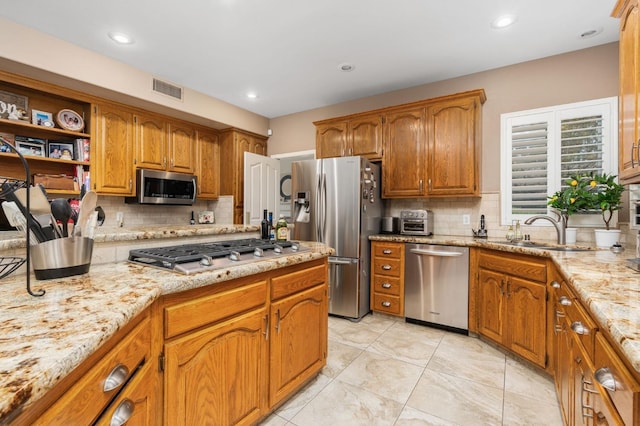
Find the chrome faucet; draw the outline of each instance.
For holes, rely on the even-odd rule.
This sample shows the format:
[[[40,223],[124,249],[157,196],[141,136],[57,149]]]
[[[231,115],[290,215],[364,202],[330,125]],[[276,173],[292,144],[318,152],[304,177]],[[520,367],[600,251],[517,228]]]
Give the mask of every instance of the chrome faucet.
[[[566,239],[567,217],[554,212],[558,218],[556,219],[546,215],[537,215],[530,217],[523,222],[527,225],[529,225],[539,219],[543,219],[548,221],[552,223],[556,229],[557,235],[557,243],[560,245],[566,245]]]

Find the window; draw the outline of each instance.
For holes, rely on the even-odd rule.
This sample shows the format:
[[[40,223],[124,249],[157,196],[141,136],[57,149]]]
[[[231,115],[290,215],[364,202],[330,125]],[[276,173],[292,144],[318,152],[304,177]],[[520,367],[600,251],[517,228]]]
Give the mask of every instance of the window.
[[[510,225],[514,219],[523,220],[532,215],[550,213],[547,206],[548,196],[561,189],[570,176],[578,174],[600,173],[617,174],[618,161],[617,140],[617,97],[504,114],[501,115],[501,155],[502,177],[501,181],[502,225]],[[600,225],[600,216],[586,213],[572,216],[570,225]]]

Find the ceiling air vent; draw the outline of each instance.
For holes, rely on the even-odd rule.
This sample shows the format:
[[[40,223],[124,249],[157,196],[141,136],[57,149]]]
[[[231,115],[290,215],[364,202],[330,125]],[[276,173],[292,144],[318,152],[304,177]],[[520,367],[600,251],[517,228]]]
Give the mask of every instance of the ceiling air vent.
[[[183,100],[183,90],[181,87],[153,78],[153,90],[155,91],[179,100]]]

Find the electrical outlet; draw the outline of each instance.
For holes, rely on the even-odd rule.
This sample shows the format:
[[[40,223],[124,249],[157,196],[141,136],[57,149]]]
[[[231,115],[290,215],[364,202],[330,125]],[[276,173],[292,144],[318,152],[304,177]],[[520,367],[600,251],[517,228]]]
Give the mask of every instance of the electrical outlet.
[[[470,215],[468,214],[464,214],[463,216],[462,214],[463,224],[464,225],[470,225]]]

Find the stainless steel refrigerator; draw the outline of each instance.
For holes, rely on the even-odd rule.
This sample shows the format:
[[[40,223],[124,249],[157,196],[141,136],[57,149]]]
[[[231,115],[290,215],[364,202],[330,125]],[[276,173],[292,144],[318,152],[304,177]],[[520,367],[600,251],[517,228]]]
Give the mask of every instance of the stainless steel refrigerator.
[[[322,242],[335,249],[335,255],[329,258],[329,314],[355,319],[359,319],[369,312],[370,278],[370,244],[368,237],[379,232],[383,207],[380,198],[380,167],[363,157],[342,157],[326,159],[292,162],[292,193],[293,239],[297,240]]]

